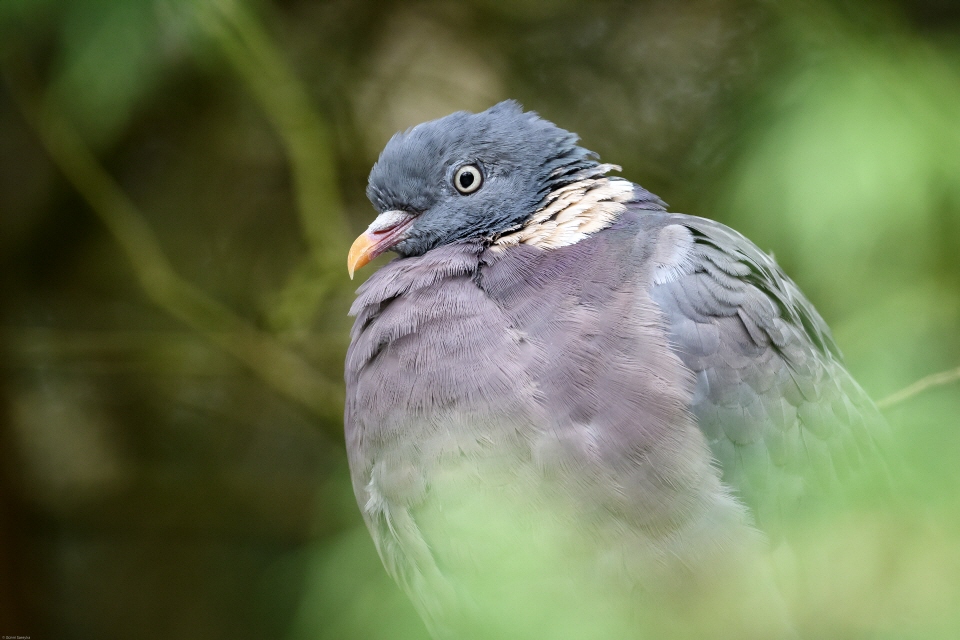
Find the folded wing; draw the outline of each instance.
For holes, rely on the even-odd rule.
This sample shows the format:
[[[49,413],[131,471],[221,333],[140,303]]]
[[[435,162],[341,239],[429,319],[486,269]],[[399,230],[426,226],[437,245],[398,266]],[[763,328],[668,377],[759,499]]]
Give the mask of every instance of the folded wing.
[[[807,497],[836,488],[866,458],[875,458],[886,426],[875,405],[844,368],[841,355],[823,319],[776,263],[743,236],[716,222],[678,214],[661,230],[654,258],[656,273],[651,295],[665,315],[672,348],[697,377],[691,408],[722,470],[722,478],[753,511],[760,527],[775,535],[784,516],[801,506]]]

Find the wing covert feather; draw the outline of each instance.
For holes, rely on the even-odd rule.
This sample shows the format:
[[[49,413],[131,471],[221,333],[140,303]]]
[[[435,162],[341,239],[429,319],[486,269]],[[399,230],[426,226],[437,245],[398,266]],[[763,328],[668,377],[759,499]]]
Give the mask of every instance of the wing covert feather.
[[[823,319],[776,263],[743,236],[716,222],[689,216],[675,215],[661,231],[657,242],[678,244],[683,252],[656,247],[656,256],[671,255],[670,265],[659,264],[651,295],[665,315],[672,348],[697,377],[691,408],[722,470],[723,479],[752,510],[761,528],[775,534],[785,514],[799,507],[811,493],[831,490],[866,458],[876,455],[877,437],[887,427],[874,404],[844,368],[841,355]]]

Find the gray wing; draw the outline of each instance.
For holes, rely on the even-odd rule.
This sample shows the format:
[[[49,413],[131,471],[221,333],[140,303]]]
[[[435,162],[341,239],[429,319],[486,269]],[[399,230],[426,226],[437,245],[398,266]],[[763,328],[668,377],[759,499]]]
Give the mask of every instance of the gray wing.
[[[651,295],[666,316],[672,348],[696,377],[692,410],[722,470],[723,479],[753,511],[760,527],[775,535],[783,517],[796,510],[812,494],[831,490],[866,458],[877,458],[877,439],[887,427],[874,404],[844,368],[842,358],[823,319],[776,263],[740,234],[714,221],[676,214],[660,232],[654,258],[656,271]]]

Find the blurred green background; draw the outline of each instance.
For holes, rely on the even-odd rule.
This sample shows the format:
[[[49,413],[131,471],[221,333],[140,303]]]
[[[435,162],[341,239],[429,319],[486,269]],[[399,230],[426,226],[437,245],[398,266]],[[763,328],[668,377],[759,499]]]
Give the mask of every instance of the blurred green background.
[[[342,443],[342,369],[353,289],[345,270],[345,248],[374,216],[363,191],[368,170],[393,131],[460,109],[479,110],[510,96],[582,137],[584,144],[681,211],[728,222],[775,256],[828,320],[856,378],[878,400],[925,376],[960,366],[960,4],[954,0],[867,2],[720,0],[610,2],[462,0],[458,3],[282,0],[1,0],[0,13],[0,633],[71,639],[424,638],[421,623],[381,567],[352,497]],[[865,499],[858,509],[796,526],[797,554],[807,569],[787,599],[808,638],[960,638],[960,385],[947,383],[887,408],[908,480],[908,497],[894,509]]]

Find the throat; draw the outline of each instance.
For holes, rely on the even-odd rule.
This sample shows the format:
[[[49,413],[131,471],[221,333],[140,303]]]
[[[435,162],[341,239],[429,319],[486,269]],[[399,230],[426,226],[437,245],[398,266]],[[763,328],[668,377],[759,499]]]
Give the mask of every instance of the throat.
[[[490,243],[493,248],[502,248],[522,244],[531,245],[546,249],[552,249],[574,244],[594,233],[613,224],[626,210],[626,204],[634,199],[634,184],[621,178],[591,177],[567,184],[549,193],[542,207],[521,224],[498,234]]]

